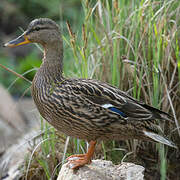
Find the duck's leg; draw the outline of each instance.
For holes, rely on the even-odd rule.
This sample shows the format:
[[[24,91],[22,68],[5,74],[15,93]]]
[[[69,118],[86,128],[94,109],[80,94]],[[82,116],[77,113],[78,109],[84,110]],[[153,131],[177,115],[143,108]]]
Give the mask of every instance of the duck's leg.
[[[69,161],[69,164],[72,169],[78,169],[80,167],[85,165],[86,164],[91,163],[91,159],[94,153],[95,149],[96,141],[90,141],[88,151],[86,154],[82,154],[72,155],[66,159]]]

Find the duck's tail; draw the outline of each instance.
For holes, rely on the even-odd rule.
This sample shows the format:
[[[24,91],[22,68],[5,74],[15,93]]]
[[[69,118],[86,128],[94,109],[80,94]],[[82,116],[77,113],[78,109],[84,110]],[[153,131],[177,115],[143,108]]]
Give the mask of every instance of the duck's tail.
[[[146,131],[143,131],[146,136],[154,140],[154,141],[159,142],[163,144],[167,145],[174,148],[178,149],[179,148],[175,145],[176,144],[171,141],[167,139],[167,138],[155,133]]]
[[[156,119],[163,120],[167,120],[171,122],[173,122],[173,120],[174,118],[169,114],[158,109],[153,107],[146,104],[143,104],[143,108],[144,107],[152,112],[154,118]]]

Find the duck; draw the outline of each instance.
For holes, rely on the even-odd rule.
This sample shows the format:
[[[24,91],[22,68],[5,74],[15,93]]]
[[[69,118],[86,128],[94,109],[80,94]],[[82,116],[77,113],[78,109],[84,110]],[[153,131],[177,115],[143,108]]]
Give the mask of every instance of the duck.
[[[31,43],[36,43],[41,45],[44,49],[44,53],[41,66],[37,71],[33,79],[31,90],[32,97],[41,116],[59,131],[69,136],[88,141],[89,145],[87,153],[72,155],[66,159],[71,165],[71,169],[77,169],[91,162],[92,157],[94,153],[97,141],[106,140],[122,140],[137,139],[154,142],[161,143],[174,148],[178,147],[164,135],[159,125],[159,121],[166,121],[172,119],[172,118],[169,114],[135,99],[126,93],[115,87],[107,83],[92,79],[65,78],[63,75],[63,42],[60,29],[56,22],[48,18],[39,18],[32,21],[28,26],[26,31],[21,35],[15,39],[4,44],[5,47],[14,47]]]

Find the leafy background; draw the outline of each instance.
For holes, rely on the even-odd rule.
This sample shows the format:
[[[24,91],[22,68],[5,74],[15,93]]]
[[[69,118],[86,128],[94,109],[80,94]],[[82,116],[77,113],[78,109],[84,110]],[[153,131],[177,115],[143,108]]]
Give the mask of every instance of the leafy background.
[[[64,73],[66,77],[72,77],[96,78],[114,85],[127,92],[132,96],[171,114],[174,118],[174,125],[168,122],[160,124],[163,131],[179,145],[180,139],[179,125],[180,121],[180,54],[180,2],[177,0],[144,0],[138,1],[134,0],[130,1],[122,0],[83,0],[85,1],[73,0],[66,1],[60,0],[51,1],[47,0],[8,0],[10,1],[1,0],[0,11],[0,41],[5,42],[21,34],[31,20],[40,17],[47,17],[56,21],[60,26],[62,31],[64,42]],[[137,163],[142,165],[146,168],[145,179],[178,179],[180,164],[179,166],[180,156],[177,150],[162,145],[134,140],[127,141],[116,141],[100,143],[97,147],[95,157],[111,160],[115,163],[119,163],[123,160]],[[49,138],[54,140],[45,141],[32,160],[31,166],[25,165],[25,174],[28,167],[29,175],[28,173],[29,180],[33,177],[41,177],[49,179],[52,175],[57,164],[60,163],[59,156],[55,148],[60,149],[57,145],[57,141],[65,142],[66,137],[58,134],[55,130],[42,122],[42,128],[47,130],[43,137],[44,140]],[[12,49],[0,48],[0,63],[10,68],[32,80],[36,70],[40,66],[41,62],[42,52],[35,45],[29,45]],[[30,85],[22,79],[15,81],[16,77],[1,68],[0,73],[0,83],[4,85],[14,97],[19,98]],[[85,148],[86,144],[82,141],[70,139],[67,151],[67,156],[78,151],[82,152],[80,147]],[[38,167],[39,173],[33,174],[33,167]],[[30,98],[30,90],[24,95]],[[66,20],[70,25],[69,30],[67,26]],[[50,158],[46,159],[48,154],[50,154]]]

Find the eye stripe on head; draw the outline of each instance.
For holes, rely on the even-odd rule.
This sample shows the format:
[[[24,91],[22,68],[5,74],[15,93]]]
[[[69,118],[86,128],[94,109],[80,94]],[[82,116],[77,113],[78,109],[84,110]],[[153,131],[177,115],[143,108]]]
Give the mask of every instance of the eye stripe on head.
[[[51,29],[48,27],[36,27],[31,29],[30,29],[27,34],[31,33],[32,32],[38,31],[46,29]]]

